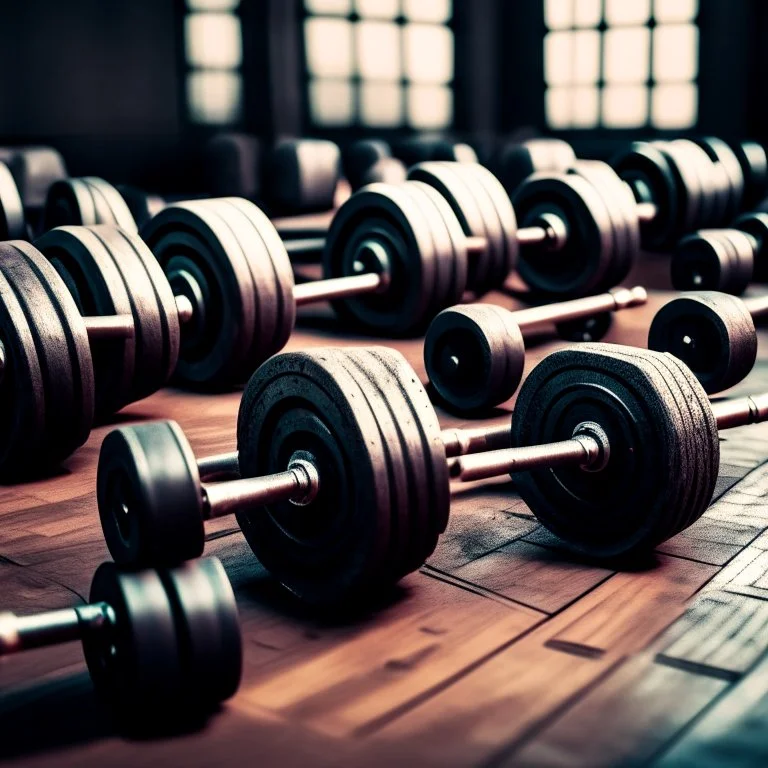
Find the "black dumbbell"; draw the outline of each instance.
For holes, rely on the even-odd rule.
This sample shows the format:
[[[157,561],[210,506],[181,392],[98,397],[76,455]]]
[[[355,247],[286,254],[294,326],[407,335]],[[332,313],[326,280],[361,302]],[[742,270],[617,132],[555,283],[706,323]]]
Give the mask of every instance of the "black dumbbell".
[[[8,166],[0,161],[0,241],[19,239],[29,239],[29,234],[24,209],[20,194],[14,178]]]
[[[34,228],[45,201],[48,188],[56,181],[66,179],[68,175],[65,163],[60,153],[51,147],[41,146],[23,146],[19,147],[0,147],[0,161],[8,166],[13,176],[25,210]]]
[[[123,724],[154,726],[160,721],[207,713],[236,692],[240,682],[242,663],[242,645],[234,593],[222,565],[216,558],[209,558],[158,571],[121,572],[113,563],[102,564],[93,576],[88,604],[27,616],[0,612],[0,656],[13,653],[80,640],[94,686]]]
[[[768,395],[712,405],[692,373],[671,355],[598,343],[553,353],[535,368],[520,390],[510,432],[498,427],[444,433],[415,373],[399,353],[389,348],[323,349],[274,356],[255,373],[245,390],[238,418],[239,481],[202,484],[191,451],[176,426],[165,423],[123,428],[107,435],[100,454],[97,486],[100,515],[109,550],[119,563],[173,562],[199,554],[204,545],[202,519],[235,513],[251,549],[274,577],[302,599],[316,603],[343,602],[389,584],[419,567],[433,550],[449,518],[450,479],[470,480],[512,473],[521,496],[543,524],[576,550],[592,556],[616,556],[652,547],[691,524],[707,509],[720,466],[718,429],[768,419]],[[515,447],[463,455],[506,440]]]
[[[508,400],[517,389],[522,379],[525,360],[524,333],[554,323],[560,336],[570,341],[599,341],[609,329],[613,312],[646,303],[648,295],[643,287],[629,289],[615,289],[607,293],[564,302],[512,311],[491,304],[469,304],[450,308],[438,314],[427,329],[424,345],[424,359],[427,375],[441,401],[455,411],[465,413],[487,410]]]
[[[346,147],[342,155],[343,170],[353,192],[358,190],[367,184],[380,182],[387,183],[400,183],[406,179],[407,171],[405,164],[400,159],[393,157],[390,145],[385,141],[374,139],[357,140]]]
[[[763,250],[768,238],[768,213],[749,213],[737,218],[730,228],[701,230],[682,239],[677,246],[670,265],[673,286],[679,290],[714,290],[737,295],[741,295],[752,281],[765,282],[768,278],[768,260]]]
[[[744,190],[744,208],[751,210],[768,195],[768,156],[764,147],[756,142],[750,141],[735,143],[732,148],[736,155],[741,167],[745,183]]]
[[[507,142],[497,151],[491,161],[490,167],[504,187],[510,197],[514,195],[520,185],[534,173],[566,173],[576,161],[576,156],[571,146],[563,140],[548,138],[540,138],[519,142]]]
[[[667,303],[656,313],[649,330],[648,345],[650,349],[673,354],[688,365],[708,393],[720,392],[733,386],[745,378],[753,368],[757,354],[757,335],[753,319],[768,314],[768,297],[751,298],[743,300],[727,294],[713,291],[702,291],[685,294]]]

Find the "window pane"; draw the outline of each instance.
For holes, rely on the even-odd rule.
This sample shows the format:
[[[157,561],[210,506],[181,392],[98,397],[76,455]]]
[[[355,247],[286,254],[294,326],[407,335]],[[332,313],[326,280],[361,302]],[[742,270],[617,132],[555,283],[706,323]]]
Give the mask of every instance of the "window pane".
[[[417,21],[439,23],[447,22],[452,16],[452,0],[403,0],[403,14],[408,20]]]
[[[650,30],[646,27],[611,28],[605,32],[604,71],[605,80],[609,82],[626,83],[643,83],[648,80],[650,73]]]
[[[605,0],[605,20],[608,25],[634,25],[645,24],[648,20],[650,16],[650,0]]]
[[[599,122],[599,93],[597,87],[580,87],[573,89],[571,99],[572,118],[571,122],[573,128],[593,128],[597,126]]]
[[[602,115],[603,126],[614,128],[628,128],[641,126],[647,124],[648,114],[648,89],[644,86],[620,86],[608,86],[603,90]]]
[[[692,21],[696,16],[698,12],[698,0],[655,0],[654,7],[654,15],[657,22],[679,22]]]
[[[571,98],[573,92],[571,88],[564,87],[556,88],[547,88],[545,99],[546,116],[548,125],[553,128],[570,128],[572,124],[571,121]]]
[[[377,127],[395,127],[401,125],[403,121],[403,89],[399,83],[363,83],[360,92],[360,111],[362,123],[368,126]]]
[[[698,28],[691,23],[681,25],[662,25],[657,27],[654,32],[653,74],[656,81],[678,81],[695,79],[698,71]]]
[[[401,67],[400,34],[399,28],[395,23],[377,22],[361,22],[356,25],[357,51],[357,59],[358,71],[363,78],[383,80],[397,80],[402,76]]]
[[[562,32],[548,33],[544,40],[544,54],[545,58],[544,65],[546,83],[550,85],[561,85],[572,82],[572,72],[573,44],[574,32]]]
[[[319,14],[346,15],[352,12],[352,0],[305,0],[305,7],[308,12]]]
[[[396,17],[400,11],[400,5],[399,0],[355,0],[355,8],[359,15],[364,18],[378,18],[391,19]]]
[[[405,71],[408,78],[414,81],[422,83],[447,83],[453,78],[453,34],[446,26],[414,24],[408,24],[404,27],[405,63]]]
[[[453,98],[452,91],[446,86],[433,86],[413,85],[408,87],[407,101],[408,121],[412,127],[420,129],[435,129],[446,128],[451,124],[453,115]]]
[[[545,0],[544,13],[545,11],[545,21],[547,28],[551,30],[568,29],[573,26],[573,0]]]
[[[198,11],[231,11],[237,8],[240,4],[240,0],[187,0],[187,5],[191,10]]]
[[[574,19],[574,26],[580,28],[591,27],[595,27],[601,22],[602,8],[601,0],[575,0]]]
[[[341,80],[312,80],[309,85],[309,100],[311,116],[315,124],[327,126],[340,126],[352,124],[354,117],[354,97],[351,83]]]
[[[347,20],[324,18],[312,18],[305,21],[305,42],[308,68],[311,74],[322,77],[349,77],[352,73],[352,25]]]
[[[239,67],[242,60],[242,42],[240,22],[236,15],[223,13],[193,13],[185,17],[185,47],[187,63],[193,67],[230,69]]]
[[[652,122],[655,127],[669,129],[680,129],[693,127],[697,120],[697,86],[692,83],[658,85],[653,89],[652,100]]]
[[[239,73],[223,71],[200,71],[190,73],[187,77],[187,100],[190,117],[197,122],[217,124],[229,124],[237,121],[241,115],[242,95],[242,82]]]
[[[596,30],[582,30],[573,33],[574,56],[573,61],[573,82],[580,84],[588,84],[597,83],[599,78],[600,58],[600,33]]]

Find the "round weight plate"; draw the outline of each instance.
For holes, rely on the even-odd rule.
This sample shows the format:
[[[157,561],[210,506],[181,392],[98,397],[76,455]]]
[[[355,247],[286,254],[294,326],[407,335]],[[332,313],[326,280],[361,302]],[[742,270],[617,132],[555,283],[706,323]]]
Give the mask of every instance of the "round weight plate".
[[[654,202],[657,213],[651,221],[639,223],[644,247],[654,250],[662,250],[674,245],[679,238],[681,229],[680,217],[685,215],[679,210],[680,204],[676,177],[666,158],[656,147],[646,143],[633,143],[626,151],[613,158],[611,165],[622,179],[631,185],[639,202]],[[650,199],[646,199],[640,192],[640,186],[650,191]]]
[[[111,555],[117,563],[134,567],[174,564],[201,556],[204,546],[204,534],[201,489],[195,458],[184,434],[176,423],[159,421],[136,426],[120,428],[109,433],[102,444],[99,458],[97,480],[97,497],[102,530]]]
[[[745,232],[735,229],[718,230],[719,237],[728,241],[733,251],[734,277],[733,289],[725,291],[740,296],[746,289],[753,278],[755,254],[757,250],[757,244],[755,238]]]
[[[186,686],[183,704],[185,709],[207,711],[234,695],[238,689],[242,672],[242,641],[235,598],[232,587],[221,563],[217,558],[205,558],[161,572],[161,578],[169,596],[176,620],[184,682]]]
[[[257,242],[249,242],[248,252],[244,252],[240,240],[223,216],[219,204],[211,201],[189,201],[168,206],[149,222],[142,233],[143,238],[162,267],[174,293],[187,296],[193,304],[193,318],[181,326],[181,347],[176,373],[179,379],[188,385],[222,388],[245,380],[258,363],[249,359],[248,352],[254,347],[254,334],[258,333],[258,300],[252,274],[264,274],[270,267],[266,250]]]
[[[69,455],[87,440],[94,419],[94,385],[92,361],[84,323],[66,287],[45,257],[27,242],[13,241],[3,245],[0,260],[0,268],[23,310],[36,350],[42,376],[42,392],[45,399],[45,428],[44,443],[38,455],[31,459],[34,466],[46,466]],[[30,474],[31,465],[25,473]]]
[[[741,167],[745,183],[743,202],[743,209],[751,209],[763,199],[768,192],[768,157],[763,146],[755,142],[745,141],[736,144],[733,148]]]
[[[513,395],[522,378],[525,356],[525,347],[522,334],[510,311],[493,305],[470,304],[447,309],[437,315],[428,328],[424,344],[424,363],[430,382],[441,399],[451,409],[460,413],[473,413],[489,409],[504,402]]]
[[[723,211],[723,223],[726,225],[730,224],[741,209],[744,192],[744,176],[736,153],[723,141],[714,137],[706,137],[698,140],[699,144],[714,162],[719,164],[728,183],[728,193],[727,202]]]
[[[599,193],[611,220],[611,228],[614,240],[612,251],[614,255],[606,274],[606,281],[612,285],[618,285],[625,279],[631,268],[635,252],[631,250],[633,245],[630,241],[632,235],[630,231],[634,222],[639,241],[639,227],[634,200],[629,199],[628,191],[624,182],[620,179],[609,165],[600,161],[590,160],[582,160],[576,162],[569,172],[586,179]]]
[[[366,139],[353,142],[342,153],[342,160],[343,172],[354,192],[371,181],[367,180],[369,172],[380,160],[391,158],[391,148],[386,142],[374,139]]]
[[[116,189],[124,200],[139,229],[143,228],[147,222],[163,209],[166,204],[166,200],[158,195],[152,195],[138,188],[126,185],[119,185]]]
[[[85,177],[78,179],[68,179],[55,182],[49,189],[43,215],[43,230],[47,231],[58,226],[110,224],[122,227],[127,231],[137,233],[137,226],[125,202],[116,189],[105,181],[94,177]]]
[[[369,242],[385,250],[389,261],[389,284],[385,291],[332,301],[332,305],[342,321],[348,326],[391,336],[418,335],[431,319],[432,298],[436,281],[436,256],[428,223],[407,192],[397,186],[371,185],[354,195],[341,206],[334,217],[327,237],[323,257],[323,272],[326,279],[355,274],[354,264],[363,256]]]
[[[115,711],[120,719],[133,723],[144,723],[160,716],[171,717],[182,700],[186,685],[181,657],[182,651],[177,632],[173,609],[165,587],[157,571],[122,572],[112,563],[103,563],[95,572],[90,589],[90,603],[104,602],[110,607],[113,621],[109,630],[86,634],[83,639],[84,654],[95,688]]]
[[[392,492],[387,459],[377,422],[357,383],[337,360],[336,353],[319,348],[308,352],[276,354],[256,371],[245,388],[238,416],[238,447],[241,476],[253,477],[285,470],[297,450],[312,455],[319,474],[319,491],[313,500],[301,509],[289,502],[275,503],[237,514],[237,519],[253,552],[276,579],[305,601],[316,604],[345,604],[382,585],[379,579],[391,569],[386,556],[391,552]]]
[[[688,166],[698,179],[699,201],[698,226],[715,226],[721,221],[722,211],[719,196],[721,189],[716,168],[706,153],[698,144],[686,139],[676,139],[669,144],[684,152],[689,158]]]
[[[720,392],[733,386],[744,378],[753,368],[757,352],[757,338],[753,320],[741,300],[719,292],[703,291],[676,298],[665,305],[656,313],[649,330],[648,345],[650,349],[670,353],[687,365],[708,393]]]
[[[362,178],[358,189],[369,184],[377,183],[394,184],[400,184],[407,180],[408,171],[405,165],[398,159],[391,157],[384,157],[375,162],[365,173]]]
[[[97,212],[98,224],[110,224],[118,227],[131,234],[138,234],[138,228],[135,220],[126,202],[116,188],[101,178],[95,177],[83,177],[82,181],[86,183],[91,191]]]
[[[680,227],[679,234],[681,235],[696,229],[703,221],[701,217],[703,188],[695,158],[685,148],[668,141],[656,141],[652,144],[665,156],[675,177],[678,197],[678,209],[681,215],[679,221]]]
[[[734,221],[734,227],[750,235],[755,241],[755,248],[753,262],[753,280],[762,283],[768,282],[768,253],[764,250],[768,240],[768,214],[762,213],[752,213],[743,215]]]
[[[457,175],[452,164],[431,162],[418,164],[409,169],[408,178],[415,181],[421,181],[435,188],[447,200],[465,235],[483,238],[488,245],[481,254],[469,256],[467,284],[468,289],[479,294],[488,290],[493,283],[489,278],[491,255],[491,247],[484,218],[477,201],[464,180]]]
[[[424,209],[436,209],[439,220],[435,222],[435,233],[440,232],[441,244],[438,253],[438,271],[442,270],[447,276],[445,286],[438,291],[435,297],[434,312],[437,312],[462,300],[467,284],[468,257],[465,237],[458,221],[446,200],[431,186],[418,182],[410,182],[406,187],[412,190],[419,190],[426,199]],[[437,234],[434,238],[437,246]]]
[[[586,318],[564,321],[556,324],[556,331],[561,339],[572,342],[598,342],[608,333],[613,321],[613,312],[604,312]]]
[[[38,211],[43,207],[48,190],[55,181],[67,178],[68,174],[64,161],[60,153],[51,147],[41,146],[27,146],[12,149],[6,161],[13,175],[26,210]]]
[[[28,235],[22,201],[15,181],[8,166],[0,161],[0,241],[27,239]]]
[[[721,235],[729,230],[701,230],[695,234],[682,239],[678,245],[670,264],[672,284],[678,290],[716,290],[737,294],[744,292],[752,274],[752,260],[749,253],[745,253],[741,259],[730,240]]]
[[[547,250],[545,246],[535,244],[520,247],[519,275],[533,291],[554,298],[572,298],[614,287],[605,283],[605,275],[613,257],[611,223],[605,206],[596,190],[585,179],[571,175],[556,176],[534,176],[520,187],[513,201],[520,227],[540,225],[542,215],[547,214],[558,216],[565,225],[567,233],[565,245],[557,250]]]
[[[597,422],[607,434],[611,446],[607,467],[594,473],[574,466],[514,474],[517,489],[542,523],[576,550],[590,556],[611,557],[652,548],[676,531],[681,517],[678,507],[689,487],[706,486],[696,498],[711,497],[715,477],[705,472],[703,477],[688,459],[689,438],[680,410],[697,384],[691,378],[686,385],[689,392],[674,393],[661,387],[660,375],[648,363],[656,353],[605,345],[584,345],[550,355],[531,372],[519,393],[512,423],[512,445],[542,444],[570,438],[581,422]],[[703,416],[697,421],[706,428],[706,452],[718,454],[718,434],[711,412],[708,420]],[[692,517],[700,515],[704,508],[689,495],[687,514]],[[688,469],[682,477],[681,467]]]

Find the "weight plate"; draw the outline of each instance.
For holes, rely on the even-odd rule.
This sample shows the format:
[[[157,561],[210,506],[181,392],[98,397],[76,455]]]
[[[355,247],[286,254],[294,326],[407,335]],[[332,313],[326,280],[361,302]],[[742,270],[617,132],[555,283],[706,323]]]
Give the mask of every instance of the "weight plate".
[[[381,586],[380,575],[388,571],[387,554],[391,551],[392,491],[385,452],[375,417],[360,391],[357,383],[337,360],[336,353],[319,348],[308,352],[285,353],[272,357],[257,370],[246,386],[238,415],[238,452],[242,477],[252,477],[285,470],[296,451],[312,454],[321,480],[316,497],[302,509],[288,502],[274,503],[236,515],[247,540],[258,559],[280,583],[309,603],[344,605]]]
[[[699,144],[714,162],[720,165],[724,176],[728,183],[728,193],[727,202],[723,211],[723,224],[729,225],[741,209],[744,192],[744,176],[736,153],[723,141],[714,137],[706,137],[698,140]]]
[[[184,669],[181,658],[182,653],[171,603],[165,587],[157,571],[122,572],[112,563],[104,563],[95,571],[90,590],[90,603],[106,602],[114,618],[109,632],[86,633],[83,638],[84,654],[95,688],[116,713],[120,720],[132,723],[150,723],[159,716],[167,717],[178,708],[185,691]]]
[[[493,305],[469,304],[448,309],[438,314],[428,328],[424,344],[424,363],[430,382],[442,401],[452,410],[461,413],[474,413],[484,411],[503,403],[514,394],[522,378],[525,359],[525,347],[522,334],[510,311]]]
[[[718,236],[728,241],[733,251],[733,269],[734,277],[732,290],[725,291],[739,296],[745,291],[753,278],[755,253],[757,249],[757,244],[755,238],[745,232],[735,229],[718,230]]]
[[[110,224],[118,227],[132,234],[138,234],[138,228],[135,220],[125,200],[115,187],[99,177],[83,177],[83,181],[88,185],[92,193],[99,221],[95,222],[101,224]]]
[[[94,415],[94,385],[92,361],[84,323],[69,293],[53,268],[31,244],[20,241],[3,244],[0,254],[0,268],[23,310],[36,349],[42,377],[42,394],[45,399],[44,444],[32,461],[36,467],[47,466],[69,455],[86,441],[92,427]],[[31,465],[25,474],[32,471]]]
[[[145,226],[147,222],[163,209],[167,203],[165,199],[158,195],[149,194],[143,190],[129,185],[119,185],[115,187],[124,200],[140,231]]]
[[[733,145],[733,149],[741,166],[745,184],[743,202],[743,208],[749,210],[761,202],[768,192],[768,157],[763,146],[756,142],[746,141]]]
[[[481,254],[469,256],[467,283],[467,288],[478,294],[486,292],[494,284],[490,276],[491,247],[485,221],[477,201],[464,180],[458,176],[452,164],[431,162],[414,165],[408,172],[408,179],[426,183],[436,189],[449,204],[465,235],[485,239],[486,247]]]
[[[200,480],[194,455],[183,432],[175,422],[158,421],[111,431],[103,441],[99,457],[97,479],[97,496],[100,519],[106,543],[115,562],[132,567],[171,565],[201,556],[204,546],[203,512]]]
[[[698,179],[698,187],[700,196],[699,209],[699,226],[716,226],[721,220],[722,213],[719,196],[721,190],[715,166],[706,153],[698,144],[686,139],[675,139],[670,143],[675,147],[684,151],[690,159],[689,167],[695,172]]]
[[[217,558],[206,558],[193,562],[189,562],[161,572],[161,578],[169,596],[175,617],[185,686],[186,690],[182,703],[184,710],[207,711],[234,695],[239,687],[243,660],[242,641],[234,592],[221,563]]]
[[[408,194],[400,186],[370,185],[354,195],[341,206],[334,217],[327,237],[323,257],[323,274],[327,279],[355,274],[354,265],[361,257],[366,265],[367,242],[385,251],[389,261],[389,286],[382,292],[335,300],[332,304],[340,319],[348,326],[391,336],[417,335],[424,330],[431,317],[432,298],[436,277],[436,257],[430,231],[426,221]]]
[[[670,263],[672,284],[677,290],[718,290],[729,293],[738,294],[743,293],[752,276],[753,262],[750,252],[744,249],[739,253],[731,240],[722,235],[728,230],[702,230],[681,240]]]
[[[16,182],[25,209],[37,211],[43,207],[49,187],[56,181],[66,179],[68,175],[64,161],[60,153],[51,147],[41,146],[26,146],[13,148],[4,160],[8,165]]]
[[[375,183],[396,184],[401,184],[407,180],[408,172],[406,166],[398,159],[391,157],[384,157],[379,160],[370,167],[363,176],[359,186],[354,190],[356,191],[366,185]]]
[[[649,330],[648,348],[662,352],[668,352],[684,362],[697,378],[706,392],[713,393],[728,389],[744,379],[754,366],[757,352],[757,338],[753,320],[742,301],[729,295],[712,291],[702,291],[680,297],[669,302],[656,313]]]
[[[261,142],[255,135],[226,131],[214,135],[205,145],[203,157],[205,178],[212,197],[240,196],[249,199],[255,198],[261,193],[260,177],[261,151]]]
[[[676,177],[666,157],[655,147],[647,143],[633,143],[627,150],[615,157],[610,163],[620,177],[629,184],[638,202],[652,202],[656,207],[656,214],[652,220],[639,223],[643,246],[652,250],[663,250],[675,244],[679,238],[682,225],[679,219],[685,215],[680,209],[680,202]]]
[[[512,445],[536,445],[570,438],[578,424],[596,421],[606,433],[612,450],[606,468],[593,473],[574,466],[514,474],[519,493],[544,525],[578,551],[590,556],[611,557],[652,548],[675,532],[681,518],[677,509],[687,487],[704,486],[697,499],[711,498],[715,477],[697,471],[697,465],[688,459],[690,441],[681,413],[682,406],[697,385],[692,378],[687,382],[687,391],[676,396],[662,389],[647,363],[638,363],[637,357],[653,361],[655,353],[609,345],[583,345],[551,354],[531,372],[519,392],[512,424]],[[717,428],[711,415],[699,419],[706,431],[706,452],[719,454]],[[705,506],[691,499],[686,520],[703,513]],[[688,469],[685,483],[669,469],[684,466]]]
[[[678,209],[681,215],[679,221],[680,227],[679,234],[681,235],[696,229],[702,221],[701,217],[702,203],[702,187],[695,161],[685,149],[671,142],[657,141],[652,143],[666,158],[675,178],[678,198]]]
[[[380,161],[392,158],[390,145],[384,141],[375,139],[365,139],[353,142],[342,153],[342,164],[344,175],[350,184],[352,191],[356,191],[366,184],[371,182],[369,178],[370,171]]]
[[[175,294],[187,296],[193,305],[192,321],[182,324],[180,352],[176,373],[179,379],[187,385],[224,388],[245,380],[259,362],[249,359],[248,353],[254,346],[254,336],[258,331],[258,300],[252,275],[261,275],[269,268],[268,255],[258,242],[249,242],[247,252],[221,212],[225,209],[217,202],[207,201],[187,201],[168,206],[148,223],[141,235],[160,264]]]
[[[47,231],[60,226],[109,224],[124,227],[126,231],[137,233],[137,226],[125,202],[115,188],[101,179],[94,177],[84,177],[77,179],[69,179],[57,181],[49,188],[43,215],[43,230]]]
[[[26,240],[28,235],[23,205],[15,180],[10,170],[6,164],[0,162],[0,241],[21,239]]]
[[[606,208],[597,192],[585,179],[571,175],[532,177],[520,187],[513,201],[520,228],[541,225],[543,215],[553,215],[561,219],[565,225],[567,234],[564,246],[556,250],[548,250],[542,245],[525,245],[520,248],[519,275],[533,291],[552,298],[573,298],[614,287],[606,283],[607,268],[613,258],[611,224]]]
[[[762,283],[768,282],[768,255],[763,251],[768,240],[768,214],[762,213],[752,213],[743,215],[734,221],[734,227],[745,232],[755,240],[755,248],[753,262],[753,280]]]

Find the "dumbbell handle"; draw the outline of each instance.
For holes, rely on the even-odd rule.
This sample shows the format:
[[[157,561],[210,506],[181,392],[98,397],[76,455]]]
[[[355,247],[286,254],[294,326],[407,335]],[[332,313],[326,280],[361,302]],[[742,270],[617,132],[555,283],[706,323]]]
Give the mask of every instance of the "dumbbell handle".
[[[647,290],[639,285],[630,289],[619,288],[597,295],[519,310],[512,312],[516,324],[522,329],[527,329],[536,326],[572,320],[605,312],[610,312],[647,303]]]
[[[451,478],[465,482],[490,478],[527,470],[565,465],[577,465],[596,471],[607,462],[610,452],[607,435],[595,424],[588,423],[577,426],[571,439],[545,445],[516,447],[459,457],[451,460],[449,467]],[[712,404],[712,411],[719,429],[727,429],[762,422],[768,420],[768,393],[722,401]]]
[[[99,632],[115,623],[113,609],[106,603],[101,602],[65,609],[50,611],[34,615],[18,616],[9,612],[0,612],[0,656],[21,651],[68,642],[81,639],[87,634]]]
[[[91,342],[109,339],[125,339],[132,338],[136,332],[132,315],[124,314],[115,315],[93,316],[85,316],[83,319],[88,337]],[[193,305],[186,296],[180,295],[175,297],[179,321],[183,323],[188,321],[193,316]]]
[[[649,222],[656,218],[658,210],[656,204],[651,202],[636,202],[635,210],[639,221],[645,223]]]
[[[768,313],[768,295],[764,296],[747,298],[743,300],[745,306],[747,310],[753,318],[764,316]]]

